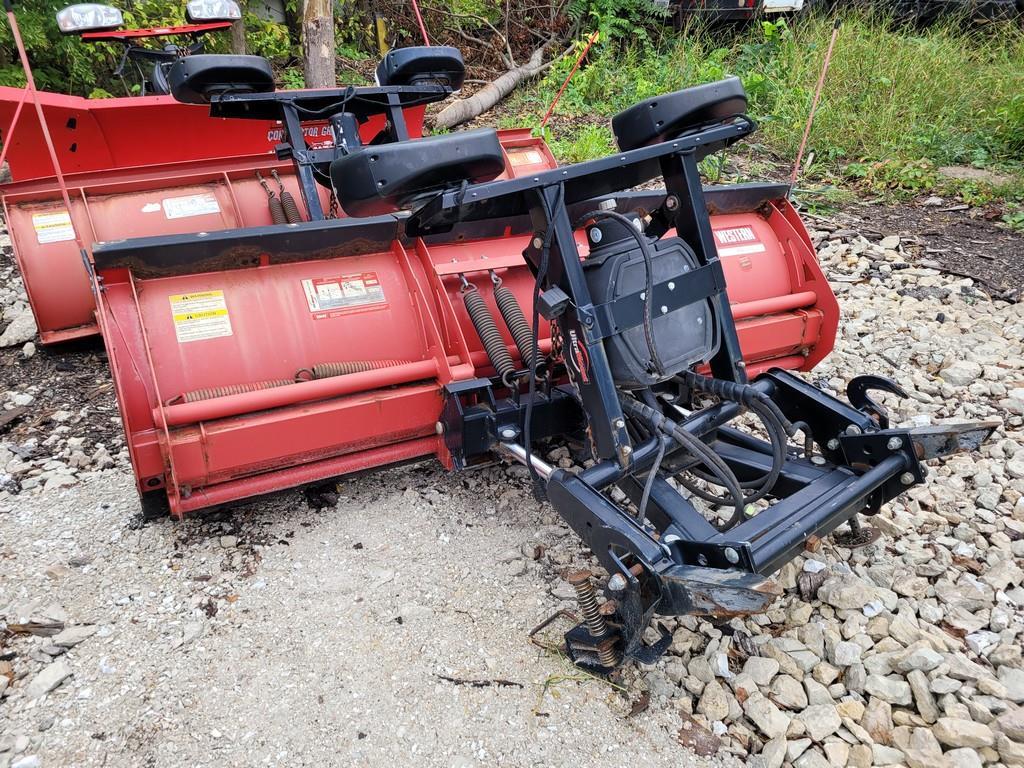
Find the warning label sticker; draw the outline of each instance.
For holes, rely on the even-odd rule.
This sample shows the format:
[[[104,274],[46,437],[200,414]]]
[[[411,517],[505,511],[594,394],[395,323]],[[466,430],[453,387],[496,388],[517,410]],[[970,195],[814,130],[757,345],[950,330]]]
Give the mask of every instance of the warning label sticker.
[[[75,236],[70,216],[66,210],[57,212],[32,214],[32,220],[38,243],[45,244],[73,240]]]
[[[324,319],[337,316],[351,311],[387,304],[384,292],[376,273],[370,272],[326,278],[308,279],[301,281],[309,309],[315,319]]]
[[[511,150],[507,153],[510,164],[514,167],[525,165],[541,164],[545,161],[543,155],[537,150]]]
[[[172,316],[178,343],[231,336],[233,332],[223,290],[216,290],[169,296]]]
[[[215,214],[220,212],[218,201],[213,193],[204,193],[200,194],[162,199],[162,206],[167,219],[176,219],[209,214]]]
[[[719,257],[736,256],[763,252],[767,249],[764,244],[760,242],[752,228],[747,226],[716,230],[714,232]]]

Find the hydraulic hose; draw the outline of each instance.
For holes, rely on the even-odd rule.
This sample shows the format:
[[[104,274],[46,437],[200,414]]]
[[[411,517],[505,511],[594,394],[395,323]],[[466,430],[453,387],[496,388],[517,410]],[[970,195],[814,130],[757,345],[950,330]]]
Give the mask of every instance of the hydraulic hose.
[[[724,485],[732,498],[734,509],[733,515],[725,521],[710,521],[719,531],[727,530],[742,520],[745,506],[745,500],[737,478],[725,462],[697,437],[691,434],[665,415],[658,409],[627,396],[621,396],[620,400],[624,413],[647,423],[656,431],[670,436],[710,470],[720,483]],[[728,503],[716,497],[714,503],[720,505]]]
[[[756,490],[745,498],[745,505],[763,499],[774,487],[784,466],[786,455],[787,437],[796,434],[797,428],[787,420],[778,407],[769,397],[750,385],[712,378],[686,370],[678,378],[692,388],[745,406],[758,416],[768,433],[772,448],[772,465],[768,472],[761,477],[740,482],[740,488]],[[684,479],[680,479],[681,484],[690,492],[711,503],[727,503],[723,498],[704,490]],[[690,469],[691,473],[707,482],[721,485],[716,478],[697,469]]]

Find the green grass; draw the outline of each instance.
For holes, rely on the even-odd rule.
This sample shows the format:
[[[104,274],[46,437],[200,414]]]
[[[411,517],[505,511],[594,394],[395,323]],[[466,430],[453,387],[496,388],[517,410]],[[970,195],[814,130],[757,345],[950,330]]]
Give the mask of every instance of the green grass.
[[[950,20],[922,30],[909,29],[877,17],[853,14],[844,20],[809,143],[813,161],[807,172],[810,177],[837,179],[879,191],[966,191],[980,199],[996,197],[1024,203],[1024,29],[1012,24],[976,28]],[[691,27],[651,45],[601,49],[574,77],[557,108],[553,131],[553,149],[563,160],[579,160],[604,154],[609,147],[607,117],[649,96],[734,74],[742,78],[750,99],[749,112],[760,124],[760,133],[751,138],[780,160],[791,161],[797,150],[832,29],[832,19],[812,16],[792,22],[755,24],[736,32]],[[529,90],[518,96],[514,108],[521,125],[524,115],[541,115],[572,65],[565,59]],[[943,165],[970,165],[1003,173],[1004,181],[959,183],[946,181],[936,170]]]

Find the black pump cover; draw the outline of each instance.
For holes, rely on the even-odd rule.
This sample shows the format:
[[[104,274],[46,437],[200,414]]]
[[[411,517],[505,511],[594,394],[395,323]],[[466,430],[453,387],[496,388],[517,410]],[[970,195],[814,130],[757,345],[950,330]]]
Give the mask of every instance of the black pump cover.
[[[198,104],[209,103],[214,95],[224,93],[261,93],[275,91],[274,78],[270,64],[265,58],[258,56],[218,54],[189,55],[180,59],[171,67],[168,77],[170,92],[178,102]]]
[[[655,375],[643,326],[626,329],[604,339],[604,345],[613,378],[618,386],[633,389],[650,386],[712,357],[719,346],[717,327],[709,299],[663,313],[658,305],[653,306],[652,332],[658,356],[665,367],[664,375]],[[646,282],[646,266],[638,245],[632,236],[616,239],[612,234],[618,222],[601,221],[597,226],[612,236],[610,243],[604,239],[592,249],[583,264],[589,291],[594,302],[600,304],[613,302],[623,296],[644,290]],[[679,237],[667,237],[651,242],[653,284],[676,279],[681,285],[687,278],[687,273],[698,268],[699,264],[693,250]]]
[[[743,114],[747,106],[747,98],[741,82],[736,76],[718,81],[695,86],[645,100],[617,114],[612,120],[612,129],[620,149],[626,151],[675,138],[687,130],[722,122]]]
[[[495,129],[480,129],[402,142],[364,147],[332,162],[330,168],[331,181],[341,207],[351,216],[378,215],[400,209],[407,200],[421,193],[461,183],[492,180],[504,170],[504,157]]]
[[[460,90],[465,77],[465,67],[463,59],[458,49],[448,46],[419,46],[393,49],[386,54],[376,69],[378,83],[382,86],[393,85],[417,85],[436,84],[445,85],[454,90]]]

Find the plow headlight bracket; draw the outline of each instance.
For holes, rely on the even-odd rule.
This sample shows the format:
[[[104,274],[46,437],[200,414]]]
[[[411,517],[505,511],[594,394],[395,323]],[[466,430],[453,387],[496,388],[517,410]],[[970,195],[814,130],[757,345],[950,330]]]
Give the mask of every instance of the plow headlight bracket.
[[[117,29],[124,24],[122,12],[118,9],[108,5],[93,3],[82,3],[65,7],[56,14],[57,25],[63,34],[75,34],[92,31],[100,31]]]
[[[191,0],[186,7],[186,17],[191,22],[237,21],[242,18],[240,6],[233,0]]]

